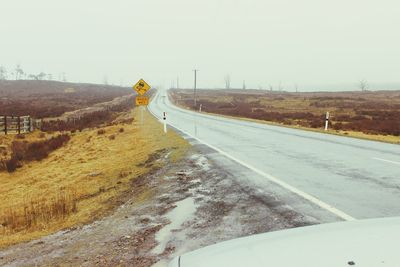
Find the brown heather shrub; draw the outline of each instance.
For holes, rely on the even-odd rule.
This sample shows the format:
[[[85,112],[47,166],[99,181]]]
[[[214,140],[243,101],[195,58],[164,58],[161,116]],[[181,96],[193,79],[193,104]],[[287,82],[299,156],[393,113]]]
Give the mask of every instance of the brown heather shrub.
[[[16,116],[23,116],[28,114],[35,118],[59,117],[65,112],[85,108],[100,103],[110,101],[118,97],[130,94],[132,90],[126,88],[115,86],[96,85],[88,84],[75,84],[52,81],[6,81],[0,80],[0,114],[13,114]],[[121,109],[126,106],[131,108],[134,101],[134,96],[133,96],[117,107],[113,107],[113,109],[117,108]],[[74,92],[66,93],[66,88],[75,88]],[[7,100],[3,100],[2,97],[7,97]]]
[[[47,140],[30,143],[26,142],[14,141],[11,146],[12,154],[11,159],[6,162],[7,169],[10,173],[22,166],[22,161],[39,161],[45,158],[53,151],[61,147],[70,140],[70,135],[64,134],[54,137]]]
[[[121,133],[125,132],[124,131],[124,128],[120,128],[119,131]]]
[[[25,135],[23,134],[18,134],[14,137],[17,139],[25,139]]]
[[[8,172],[14,172],[17,168],[22,167],[22,164],[15,158],[11,158],[10,160],[6,161],[6,168]]]
[[[337,130],[362,132],[368,134],[375,134],[400,136],[400,104],[387,101],[388,96],[383,99],[374,99],[365,96],[359,97],[357,92],[353,95],[341,96],[329,96],[329,94],[320,96],[312,97],[305,95],[302,100],[309,101],[309,108],[300,110],[293,109],[294,107],[290,106],[282,108],[279,102],[286,101],[288,106],[293,98],[290,94],[284,95],[274,93],[268,96],[263,96],[263,105],[260,100],[246,102],[246,96],[232,92],[220,92],[219,95],[224,97],[229,96],[233,101],[222,99],[216,103],[207,99],[211,96],[205,91],[199,93],[200,100],[199,101],[202,105],[203,111],[218,114],[243,117],[286,124],[287,125],[294,124],[305,127],[318,128],[323,128],[325,120],[325,112],[330,110],[332,115],[330,121],[332,129]],[[193,109],[193,103],[192,96],[181,92],[172,92],[173,100],[179,104],[187,107]],[[215,97],[216,92],[212,91],[212,96]],[[400,97],[391,95],[391,98]],[[382,96],[381,92],[376,95]],[[267,98],[268,104],[264,103]],[[258,97],[255,93],[254,97]]]
[[[127,99],[121,103],[106,110],[102,110],[84,114],[78,118],[69,118],[66,120],[57,120],[46,122],[45,120],[42,125],[42,130],[47,132],[56,131],[74,131],[72,130],[81,131],[87,128],[93,128],[102,125],[112,125],[112,121],[118,117],[118,112],[122,112],[130,110],[134,101],[134,97]]]
[[[105,129],[99,129],[97,132],[98,135],[102,135],[106,133]]]
[[[109,138],[111,140],[115,140],[116,136],[115,138],[115,135],[110,135]]]

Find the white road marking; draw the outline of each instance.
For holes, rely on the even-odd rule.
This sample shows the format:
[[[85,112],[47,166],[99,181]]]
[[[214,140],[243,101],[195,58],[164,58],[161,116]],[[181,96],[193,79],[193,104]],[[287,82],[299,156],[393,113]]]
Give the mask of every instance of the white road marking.
[[[394,164],[399,165],[400,165],[400,162],[393,161],[380,158],[378,158],[374,157],[373,159],[385,162]]]
[[[170,125],[189,136],[201,143],[204,144],[230,159],[249,169],[273,182],[290,191],[309,201],[322,208],[334,214],[340,218],[346,221],[353,221],[357,219],[336,208],[309,194],[301,190],[296,188],[285,182],[273,176],[262,171],[257,168],[238,159],[226,152],[196,137],[171,123]],[[158,116],[153,113],[149,108],[148,110],[152,113],[154,117],[158,118]]]

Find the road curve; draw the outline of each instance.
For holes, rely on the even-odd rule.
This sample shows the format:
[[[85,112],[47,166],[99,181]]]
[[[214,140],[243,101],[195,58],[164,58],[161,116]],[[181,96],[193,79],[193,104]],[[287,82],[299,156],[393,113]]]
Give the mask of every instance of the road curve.
[[[157,93],[148,108],[156,116],[161,119],[166,111],[168,124],[214,149],[226,157],[247,168],[256,174],[250,184],[259,188],[266,187],[272,182],[280,186],[290,194],[294,194],[308,201],[318,208],[326,211],[343,220],[400,216],[400,146],[396,145],[318,133],[227,118],[189,111],[175,106],[171,103],[164,93]]]

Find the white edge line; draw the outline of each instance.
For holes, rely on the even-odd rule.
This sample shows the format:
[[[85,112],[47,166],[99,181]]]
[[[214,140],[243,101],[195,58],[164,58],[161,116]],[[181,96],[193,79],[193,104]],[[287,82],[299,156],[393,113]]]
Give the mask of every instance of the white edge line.
[[[199,142],[211,148],[230,159],[249,169],[262,176],[266,178],[272,182],[294,193],[303,198],[324,209],[332,213],[337,216],[346,221],[353,221],[357,219],[336,208],[328,204],[305,192],[300,190],[281,180],[277,178],[258,169],[257,168],[238,159],[224,151],[198,138],[174,125],[170,123],[168,123],[172,126],[183,133],[193,138]],[[159,119],[161,119],[152,112],[150,108],[147,108],[153,116]]]
[[[400,165],[400,162],[393,161],[380,158],[373,157],[373,159],[380,161],[386,162],[398,165]]]

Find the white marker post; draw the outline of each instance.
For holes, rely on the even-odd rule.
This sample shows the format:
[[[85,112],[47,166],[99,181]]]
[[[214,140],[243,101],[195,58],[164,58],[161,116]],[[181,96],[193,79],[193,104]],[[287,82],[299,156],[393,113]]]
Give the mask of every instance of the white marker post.
[[[164,128],[164,133],[167,133],[167,127],[166,116],[166,112],[163,112],[163,116]]]
[[[325,129],[326,132],[328,130],[329,122],[329,117],[330,115],[328,111],[326,114]]]
[[[201,113],[202,111],[202,104],[200,104],[199,112]]]

